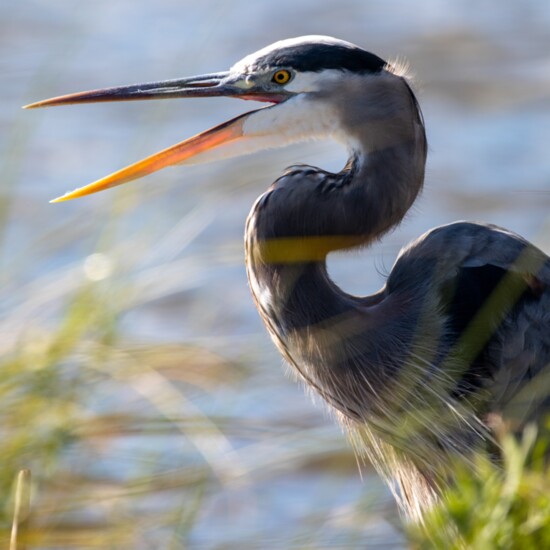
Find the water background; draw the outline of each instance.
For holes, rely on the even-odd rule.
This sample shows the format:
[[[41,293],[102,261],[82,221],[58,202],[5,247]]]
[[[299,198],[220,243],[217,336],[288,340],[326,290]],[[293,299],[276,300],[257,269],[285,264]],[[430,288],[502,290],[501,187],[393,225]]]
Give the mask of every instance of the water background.
[[[279,39],[308,34],[327,34],[351,41],[387,59],[404,58],[411,64],[426,124],[430,149],[424,193],[402,225],[369,251],[331,256],[329,268],[337,283],[350,293],[367,294],[379,289],[401,246],[431,227],[459,219],[480,220],[505,226],[550,251],[550,7],[540,0],[379,2],[354,0],[274,2],[158,0],[150,3],[98,0],[86,3],[19,0],[0,4],[0,178],[2,237],[1,349],[8,351],[59,325],[68,295],[86,281],[101,281],[117,299],[125,295],[117,320],[117,333],[126,346],[189,346],[241,372],[238,381],[176,384],[174,401],[155,402],[153,378],[102,386],[101,396],[91,390],[82,406],[94,411],[163,411],[165,405],[180,418],[175,435],[112,438],[90,455],[66,452],[59,460],[76,471],[95,471],[127,480],[147,456],[156,455],[149,475],[165,474],[191,465],[205,464],[212,483],[184,536],[186,545],[199,548],[246,547],[353,547],[368,538],[371,547],[397,548],[404,544],[391,498],[376,476],[366,468],[361,482],[344,437],[329,417],[288,378],[254,308],[246,282],[242,236],[245,217],[254,199],[289,165],[300,161],[338,171],[345,162],[345,151],[331,142],[308,144],[203,166],[171,168],[122,188],[55,206],[47,201],[251,108],[253,104],[224,99],[86,105],[36,111],[21,111],[21,104],[75,91],[225,70],[241,57]],[[117,501],[131,519],[166,506],[167,496],[153,493],[138,502],[120,494]],[[165,548],[174,536],[173,524],[143,528],[138,547]],[[109,516],[103,501],[82,505],[80,521]],[[199,416],[217,429],[194,432],[185,421]]]

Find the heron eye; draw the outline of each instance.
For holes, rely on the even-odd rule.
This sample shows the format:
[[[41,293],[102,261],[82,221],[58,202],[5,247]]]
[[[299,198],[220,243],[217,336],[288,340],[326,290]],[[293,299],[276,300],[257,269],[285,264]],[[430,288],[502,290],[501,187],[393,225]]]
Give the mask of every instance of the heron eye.
[[[284,70],[279,70],[274,73],[271,81],[281,85],[285,84],[289,81],[291,77],[291,73],[287,70],[282,69]]]

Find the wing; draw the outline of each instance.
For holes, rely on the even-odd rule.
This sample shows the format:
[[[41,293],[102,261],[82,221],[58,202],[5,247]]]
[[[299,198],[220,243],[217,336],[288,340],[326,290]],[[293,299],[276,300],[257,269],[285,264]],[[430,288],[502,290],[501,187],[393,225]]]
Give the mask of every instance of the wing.
[[[430,230],[402,251],[388,280],[388,291],[402,291],[413,284],[426,286],[424,296],[438,295],[441,313],[446,318],[444,342],[439,343],[449,354],[460,355],[464,368],[456,380],[453,397],[462,398],[483,392],[479,413],[489,424],[505,420],[515,429],[521,428],[527,421],[540,420],[550,412],[550,259],[544,253],[516,234],[495,226],[458,222]]]

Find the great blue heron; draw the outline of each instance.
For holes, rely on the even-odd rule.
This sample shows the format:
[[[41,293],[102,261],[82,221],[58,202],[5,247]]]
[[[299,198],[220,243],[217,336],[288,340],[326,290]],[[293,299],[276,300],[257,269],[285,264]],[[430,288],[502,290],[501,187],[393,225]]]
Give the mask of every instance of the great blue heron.
[[[327,402],[361,454],[366,454],[392,487],[399,503],[409,516],[419,518],[451,478],[454,459],[470,460],[476,450],[490,446],[495,425],[503,421],[515,431],[550,408],[549,388],[550,354],[550,258],[513,232],[490,225],[460,222],[432,229],[402,250],[383,288],[372,296],[356,297],[345,293],[328,277],[325,258],[330,251],[368,246],[400,222],[422,188],[427,148],[422,114],[405,72],[355,45],[329,37],[309,36],[275,43],[238,61],[229,71],[176,80],[83,92],[37,102],[30,107],[101,101],[226,96],[272,103],[263,109],[253,110],[56,200],[72,199],[132,180],[176,163],[210,160],[329,135],[347,146],[351,157],[341,172],[335,174],[310,166],[291,166],[255,203],[247,219],[245,237],[247,271],[254,300],[270,336],[299,379]]]

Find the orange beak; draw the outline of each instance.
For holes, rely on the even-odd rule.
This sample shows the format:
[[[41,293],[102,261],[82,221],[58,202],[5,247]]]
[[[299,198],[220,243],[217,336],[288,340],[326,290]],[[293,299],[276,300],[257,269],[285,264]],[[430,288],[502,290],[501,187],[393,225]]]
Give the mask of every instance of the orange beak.
[[[271,93],[265,90],[255,89],[251,85],[243,86],[243,80],[228,73],[218,73],[208,75],[168,81],[96,90],[66,95],[26,105],[25,109],[81,103],[188,97],[201,97],[228,96],[277,103],[287,98],[280,93]],[[243,139],[244,135],[243,125],[248,117],[258,111],[252,111],[239,116],[113,173],[90,184],[67,193],[50,202],[60,202],[95,193],[145,176],[168,166],[184,162],[202,153]]]

